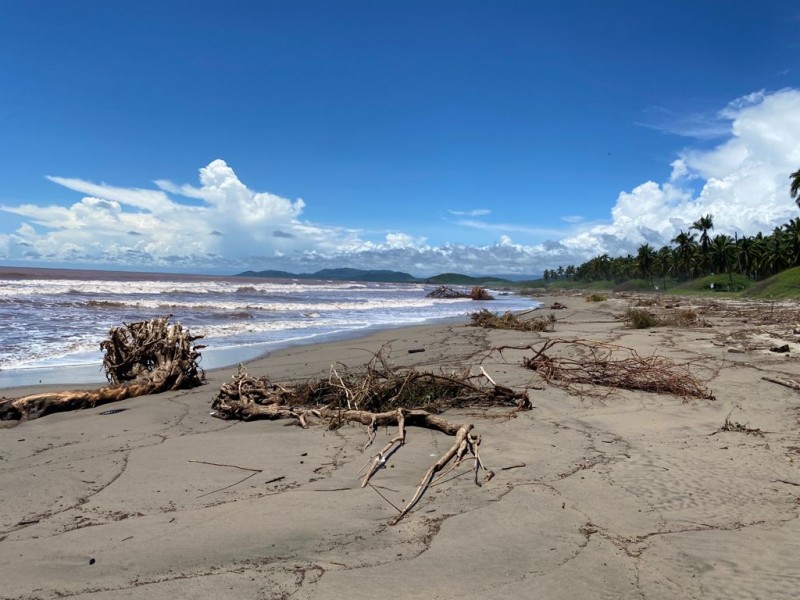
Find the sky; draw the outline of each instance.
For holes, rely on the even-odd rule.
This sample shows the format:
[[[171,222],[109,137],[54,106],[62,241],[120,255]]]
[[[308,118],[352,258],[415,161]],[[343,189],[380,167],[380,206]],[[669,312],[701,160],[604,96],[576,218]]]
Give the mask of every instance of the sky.
[[[789,194],[789,174],[800,168],[800,5],[795,1],[692,0],[428,1],[178,1],[0,0],[0,265],[222,274],[267,269],[308,272],[335,267],[400,270],[422,277],[442,272],[539,276],[543,270],[583,262],[599,254],[624,255],[647,243],[660,248],[702,215],[713,214],[716,233],[747,235],[769,231],[800,214]]]

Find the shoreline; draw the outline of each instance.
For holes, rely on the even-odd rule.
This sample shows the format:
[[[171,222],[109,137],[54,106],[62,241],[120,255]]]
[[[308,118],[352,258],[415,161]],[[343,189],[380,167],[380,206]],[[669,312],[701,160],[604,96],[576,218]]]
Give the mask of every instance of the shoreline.
[[[342,341],[355,341],[368,338],[377,334],[409,328],[461,323],[467,324],[466,315],[430,319],[424,322],[394,325],[377,324],[355,329],[323,334],[281,342],[267,342],[245,346],[204,351],[212,355],[228,356],[232,358],[212,361],[212,366],[203,369],[206,373],[235,368],[239,364],[247,365],[267,358],[272,354],[302,346],[324,345]],[[15,390],[32,388],[38,386],[56,387],[63,386],[76,386],[80,388],[107,384],[101,362],[89,364],[67,365],[0,370],[0,397],[8,393],[14,394]],[[263,348],[275,344],[274,348]]]
[[[162,599],[217,596],[372,599],[395,585],[403,598],[458,600],[469,597],[544,598],[739,597],[794,598],[799,581],[795,548],[800,529],[800,393],[762,378],[800,381],[800,347],[792,328],[800,319],[800,306],[711,299],[613,296],[606,302],[588,303],[582,295],[537,296],[544,306],[531,316],[547,315],[553,301],[562,303],[553,332],[535,333],[481,329],[460,323],[431,324],[380,331],[363,338],[286,348],[248,363],[250,373],[276,382],[327,377],[332,363],[359,367],[391,340],[391,365],[431,370],[485,369],[499,385],[530,392],[531,411],[464,409],[444,412],[447,421],[473,424],[482,439],[481,458],[496,476],[478,488],[466,466],[439,481],[397,526],[386,525],[421,477],[453,439],[431,430],[409,427],[406,442],[371,480],[375,490],[360,487],[359,470],[396,432],[379,428],[374,449],[362,451],[367,436],[361,426],[288,428],[285,421],[223,421],[209,416],[212,397],[237,370],[229,367],[208,372],[205,386],[45,417],[0,430],[0,572],[5,573],[3,598]],[[587,354],[573,340],[632,349],[641,357],[660,356],[685,366],[714,393],[715,400],[627,389],[575,395],[542,379],[521,365],[546,340],[564,340],[563,356],[587,361]],[[620,319],[627,307],[646,306],[662,317],[686,311],[699,317],[694,324],[629,330]],[[791,351],[778,354],[771,349],[786,343]]]

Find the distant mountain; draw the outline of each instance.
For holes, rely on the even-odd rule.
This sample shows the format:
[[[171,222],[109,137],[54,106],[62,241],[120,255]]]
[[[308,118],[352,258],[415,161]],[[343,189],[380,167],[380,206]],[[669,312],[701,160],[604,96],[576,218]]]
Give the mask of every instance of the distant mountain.
[[[253,271],[249,270],[235,276],[250,277],[273,278],[287,278],[292,279],[297,278],[301,278],[301,276],[290,272],[275,270]]]
[[[520,280],[520,276],[499,276],[495,275],[477,276],[471,276],[455,273],[445,273],[426,278],[418,278],[404,272],[388,270],[366,270],[350,268],[337,268],[335,269],[324,269],[311,273],[302,273],[298,274],[280,270],[246,271],[237,275],[245,277],[293,279],[312,279],[367,282],[393,282],[426,283],[437,285],[486,286],[513,286]]]
[[[255,271],[247,271],[236,275],[246,277],[275,278],[302,279],[319,279],[370,282],[416,282],[421,281],[408,273],[386,270],[366,270],[347,268],[323,269],[313,273],[305,273],[297,274],[284,271],[273,270]]]
[[[504,279],[492,276],[471,276],[455,273],[445,273],[424,279],[425,283],[441,285],[468,285],[470,286],[491,284],[495,285],[500,284],[512,284],[513,282],[508,279]]]

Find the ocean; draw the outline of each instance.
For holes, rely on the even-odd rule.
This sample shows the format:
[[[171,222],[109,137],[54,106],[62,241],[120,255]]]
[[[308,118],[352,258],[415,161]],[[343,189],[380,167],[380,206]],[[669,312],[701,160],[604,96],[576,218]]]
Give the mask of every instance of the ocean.
[[[483,306],[497,312],[534,308],[539,303],[528,297],[494,292],[496,300],[488,302],[430,299],[424,296],[436,286],[420,284],[370,283],[299,280],[270,280],[254,278],[140,274],[97,271],[90,272],[4,268],[0,273],[0,388],[42,383],[75,384],[105,382],[100,345],[111,327],[168,314],[194,334],[204,334],[201,366],[207,369],[234,365],[292,345],[365,335],[369,331],[447,320],[467,319],[466,314]]]

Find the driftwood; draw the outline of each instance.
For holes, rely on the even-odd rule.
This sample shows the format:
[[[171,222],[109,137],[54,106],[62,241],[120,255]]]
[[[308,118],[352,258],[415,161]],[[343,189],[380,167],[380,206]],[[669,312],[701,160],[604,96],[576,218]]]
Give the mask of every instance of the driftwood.
[[[390,522],[396,524],[417,504],[433,481],[435,474],[457,468],[465,460],[472,460],[476,484],[480,485],[479,470],[487,471],[486,480],[494,476],[483,464],[479,455],[480,436],[473,432],[473,425],[452,423],[437,415],[440,410],[458,407],[512,406],[517,410],[530,409],[531,405],[527,395],[495,384],[487,374],[473,376],[466,372],[456,375],[421,372],[414,369],[394,370],[379,352],[367,365],[357,370],[331,366],[329,377],[304,383],[284,384],[273,383],[266,377],[253,377],[241,366],[231,382],[223,385],[212,403],[213,415],[225,419],[288,419],[305,428],[316,419],[335,429],[349,423],[365,425],[367,436],[365,451],[374,441],[378,427],[397,427],[397,434],[365,464],[366,471],[361,480],[361,487],[369,486],[371,479],[406,442],[406,428],[412,426],[430,429],[455,437],[453,445],[424,474],[410,500]],[[484,377],[492,385],[482,384]],[[473,382],[478,377],[481,384]]]
[[[550,339],[544,342],[538,350],[532,346],[520,347],[507,346],[495,349],[501,352],[506,349],[533,350],[535,356],[523,358],[523,366],[537,372],[546,382],[577,395],[598,395],[595,386],[609,388],[673,394],[685,399],[691,397],[714,400],[712,392],[691,373],[686,365],[679,365],[662,356],[654,355],[642,357],[632,348],[591,341],[571,341]],[[568,345],[581,354],[576,358],[551,355],[547,352],[559,345]]]
[[[440,286],[426,295],[427,298],[446,299],[455,299],[470,298],[474,300],[494,300],[494,297],[490,294],[486,288],[479,286],[474,286],[469,293],[462,292],[446,286]]]
[[[766,376],[762,376],[762,380],[763,380],[787,387],[796,391],[800,391],[800,383],[795,382],[795,381],[779,379]]]
[[[30,395],[14,399],[0,398],[0,420],[34,419],[53,412],[86,408],[139,396],[198,386],[204,382],[204,374],[198,363],[202,346],[192,343],[203,336],[193,336],[183,330],[180,323],[169,324],[169,317],[157,317],[147,321],[137,322],[110,329],[108,340],[103,341],[100,345],[105,354],[103,364],[110,385],[98,389],[51,392]]]

